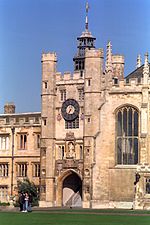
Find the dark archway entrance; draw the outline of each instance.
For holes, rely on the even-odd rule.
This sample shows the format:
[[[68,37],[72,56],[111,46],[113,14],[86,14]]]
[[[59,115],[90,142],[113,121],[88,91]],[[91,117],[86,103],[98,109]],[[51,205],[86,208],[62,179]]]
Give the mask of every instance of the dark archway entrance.
[[[82,182],[80,178],[76,173],[73,172],[65,178],[63,182],[63,206],[76,207],[82,207]]]

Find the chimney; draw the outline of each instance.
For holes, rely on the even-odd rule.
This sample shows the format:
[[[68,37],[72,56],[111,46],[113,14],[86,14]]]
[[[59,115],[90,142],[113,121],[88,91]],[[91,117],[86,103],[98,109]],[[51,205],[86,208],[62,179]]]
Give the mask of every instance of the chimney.
[[[6,103],[4,107],[4,114],[14,114],[15,112],[15,104],[13,103]]]

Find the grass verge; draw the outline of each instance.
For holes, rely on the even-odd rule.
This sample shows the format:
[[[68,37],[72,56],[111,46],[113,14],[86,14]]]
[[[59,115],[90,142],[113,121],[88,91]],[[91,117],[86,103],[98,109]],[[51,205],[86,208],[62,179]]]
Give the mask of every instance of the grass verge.
[[[56,213],[58,212],[50,212],[46,211],[48,212],[34,212],[30,213],[12,212],[0,212],[0,225],[135,225],[133,224],[140,225],[150,225],[150,216],[143,215],[139,215],[137,216],[128,214],[124,215],[114,214],[115,215],[95,214],[91,213],[93,212],[83,214],[85,213],[84,212],[80,213],[73,211],[73,213],[62,212]]]

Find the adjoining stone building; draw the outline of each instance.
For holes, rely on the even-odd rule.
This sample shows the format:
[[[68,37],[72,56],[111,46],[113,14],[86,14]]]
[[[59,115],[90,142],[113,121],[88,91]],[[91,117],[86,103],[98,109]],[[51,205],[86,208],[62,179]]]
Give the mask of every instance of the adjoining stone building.
[[[12,103],[7,103],[4,108],[4,114],[0,114],[0,201],[5,202],[10,201],[11,197],[15,196],[17,189],[17,180],[23,180],[24,177],[27,177],[34,182],[38,190],[39,190],[40,163],[40,146],[41,124],[41,113],[15,113],[15,105]]]
[[[86,208],[127,208],[146,209],[150,208],[150,152],[149,141],[150,143],[149,118],[150,113],[149,106],[149,90],[150,86],[148,54],[145,54],[145,60],[144,65],[141,65],[140,57],[138,57],[136,70],[124,78],[124,57],[121,55],[113,55],[111,43],[108,41],[106,60],[104,60],[104,56],[103,49],[96,49],[95,44],[95,40],[88,28],[88,4],[86,10],[86,19],[85,30],[78,39],[77,53],[73,59],[74,63],[74,74],[68,73],[61,74],[56,71],[57,57],[55,53],[42,53],[42,94],[41,92],[42,109],[41,113],[28,113],[18,114],[12,113],[0,115],[0,139],[3,146],[0,150],[1,156],[0,171],[1,181],[0,198],[3,190],[8,191],[8,196],[14,193],[17,179],[27,176],[35,182],[37,186],[40,185],[40,206],[80,206]],[[23,149],[20,148],[21,142]]]

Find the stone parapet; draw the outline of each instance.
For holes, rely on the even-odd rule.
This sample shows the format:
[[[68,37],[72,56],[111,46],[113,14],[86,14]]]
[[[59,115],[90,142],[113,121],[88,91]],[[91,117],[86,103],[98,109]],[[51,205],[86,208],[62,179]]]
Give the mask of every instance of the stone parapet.
[[[127,87],[131,88],[129,87],[134,87],[134,90],[136,85],[136,89],[139,88],[141,89],[143,87],[143,83],[142,80],[143,82],[142,78],[140,83],[138,80],[138,78],[133,78],[129,79],[128,83],[126,80],[127,79],[118,80],[116,83],[114,79],[111,81],[113,81],[112,84],[112,89],[125,88],[129,88]]]
[[[104,57],[104,53],[103,49],[99,48],[101,49],[89,49],[91,50],[86,49],[85,56],[85,58],[90,58],[88,57],[93,58],[91,57],[96,58],[103,58]]]
[[[84,82],[84,71],[75,72],[72,74],[71,72],[67,71],[68,72],[64,72],[63,74],[59,72],[56,73],[56,83],[58,84],[60,82],[65,82],[63,81],[67,82],[70,81],[68,82],[72,82],[80,80]]]
[[[112,58],[112,63],[115,64],[124,64],[124,57],[125,56],[121,55],[116,54],[118,55],[113,55]]]
[[[56,62],[57,61],[57,57],[55,52],[50,53],[50,52],[46,53],[43,53],[42,55],[41,62],[48,61],[55,61]]]

